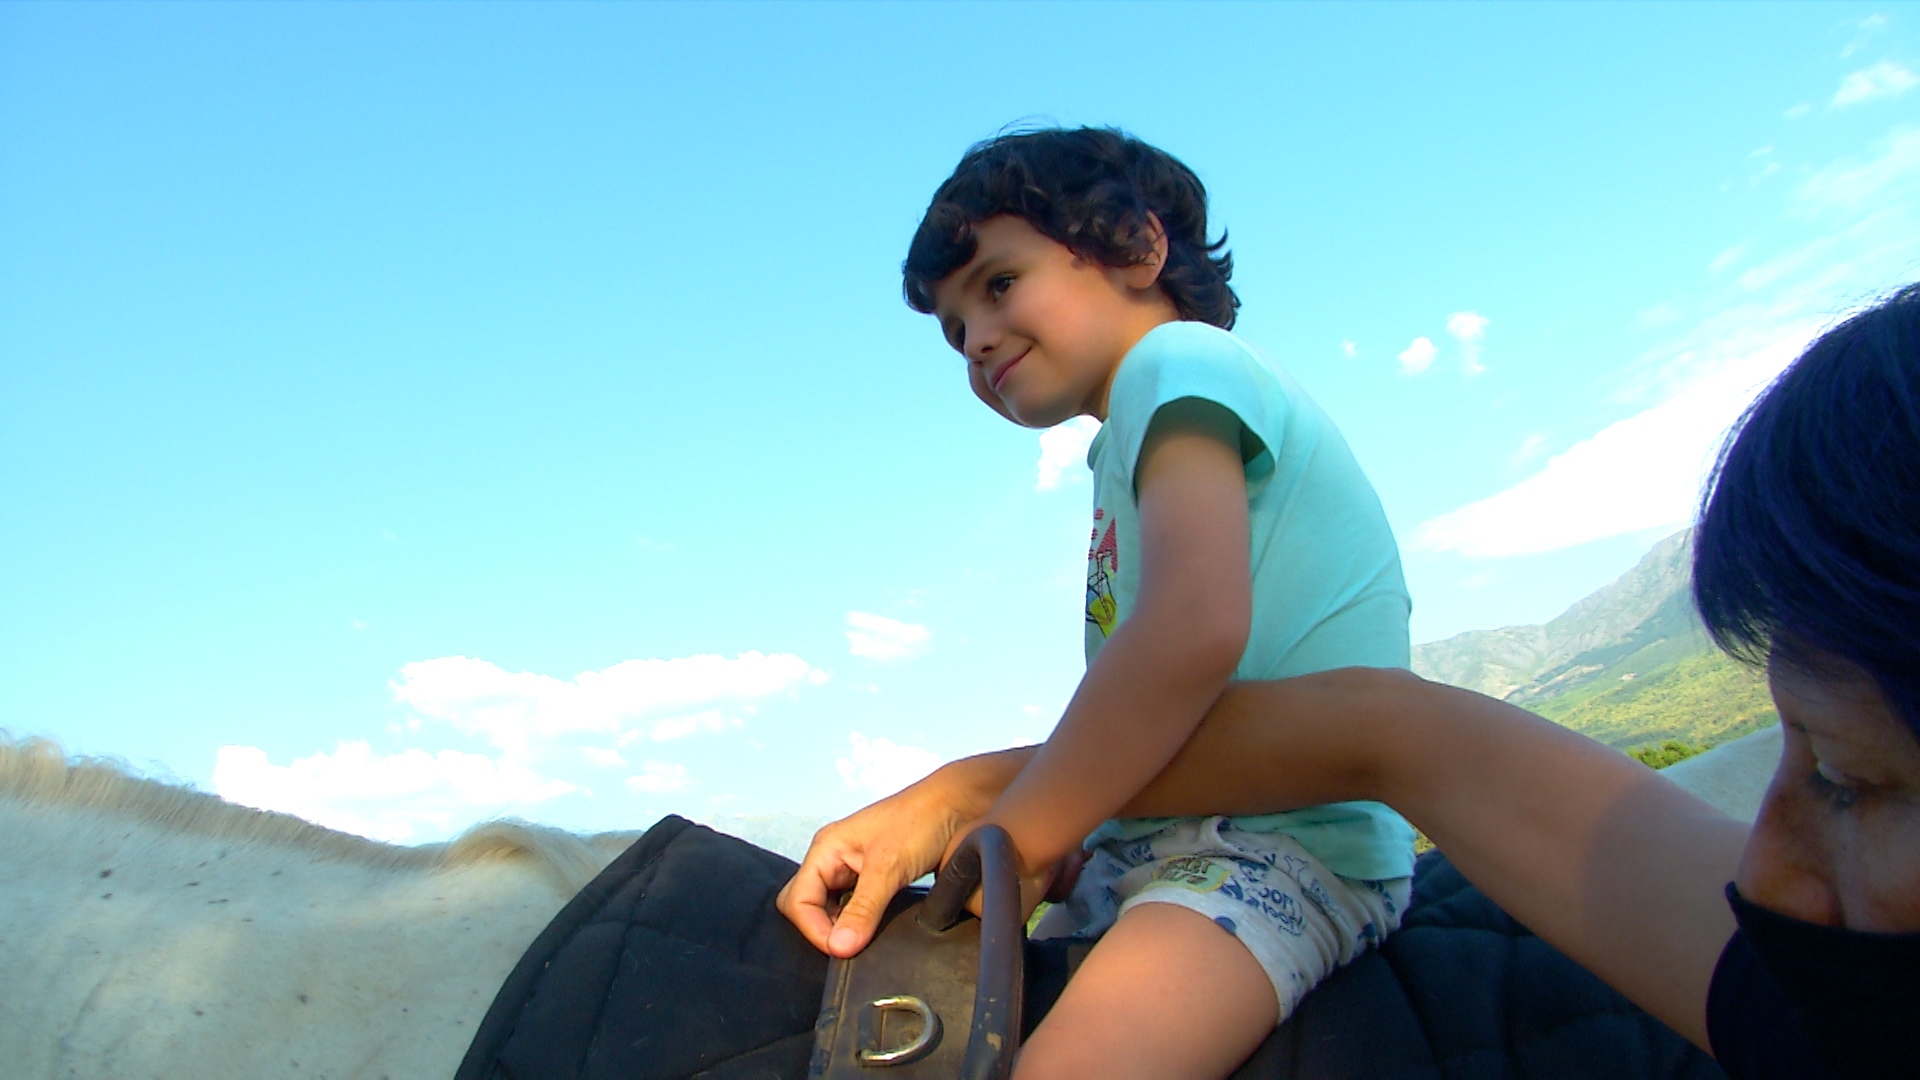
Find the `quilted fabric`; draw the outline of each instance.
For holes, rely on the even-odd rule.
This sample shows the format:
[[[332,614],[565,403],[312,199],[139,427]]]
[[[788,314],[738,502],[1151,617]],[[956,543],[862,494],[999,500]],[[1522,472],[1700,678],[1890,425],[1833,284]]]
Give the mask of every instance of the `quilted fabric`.
[[[1236,1075],[1238,1080],[1598,1080],[1605,1078],[1720,1080],[1725,1076],[1709,1057],[1510,918],[1470,884],[1439,853],[1429,853],[1418,862],[1413,900],[1402,927],[1376,952],[1363,956],[1324,982]]]
[[[773,908],[774,895],[796,868],[791,861],[674,816],[652,828],[555,917],[502,987],[455,1080],[772,1080],[805,1078],[826,963]],[[1437,853],[1420,860],[1411,908],[1399,933],[1319,986],[1236,1075],[1236,1080],[1713,1080],[1724,1076],[1709,1058],[1520,926],[1470,885]],[[1066,956],[1056,948],[1036,947],[1029,962],[1028,1018],[1041,1015],[1066,981]]]
[[[773,908],[775,894],[797,867],[787,859],[677,817],[668,817],[654,826],[567,905],[533,944],[498,994],[456,1076],[457,1080],[755,1080],[805,1076],[825,977],[825,960]]]

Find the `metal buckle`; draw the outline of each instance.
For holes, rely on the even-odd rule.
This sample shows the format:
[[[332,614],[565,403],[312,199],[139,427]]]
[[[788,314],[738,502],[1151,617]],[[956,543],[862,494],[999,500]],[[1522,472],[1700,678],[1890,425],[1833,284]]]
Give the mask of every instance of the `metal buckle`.
[[[875,999],[868,1004],[874,1012],[883,1014],[890,1011],[912,1013],[921,1019],[921,1028],[918,1034],[904,1046],[891,1050],[861,1049],[857,1056],[861,1065],[871,1067],[884,1067],[904,1065],[920,1059],[932,1050],[941,1033],[941,1020],[922,998],[910,995],[898,995]],[[874,1028],[876,1042],[882,1026],[875,1017]]]

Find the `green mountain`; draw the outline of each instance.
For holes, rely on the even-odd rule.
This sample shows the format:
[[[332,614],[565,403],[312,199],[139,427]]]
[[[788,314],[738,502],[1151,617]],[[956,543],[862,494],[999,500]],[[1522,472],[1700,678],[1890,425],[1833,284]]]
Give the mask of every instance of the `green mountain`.
[[[1470,632],[1414,647],[1414,670],[1424,677],[1472,689],[1515,703],[1609,745],[1628,750],[1674,740],[1690,748],[1710,746],[1778,722],[1762,674],[1728,659],[1714,647],[1695,615],[1690,596],[1691,530],[1661,540],[1632,569],[1611,584],[1580,600],[1549,623]],[[1685,751],[1669,749],[1666,759]]]

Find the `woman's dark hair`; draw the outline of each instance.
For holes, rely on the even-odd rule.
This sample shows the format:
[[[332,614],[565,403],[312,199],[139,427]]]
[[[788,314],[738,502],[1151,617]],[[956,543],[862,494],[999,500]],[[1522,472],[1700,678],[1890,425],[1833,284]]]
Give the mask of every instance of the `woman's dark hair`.
[[[1915,283],[1830,330],[1807,349],[1745,413],[1723,451],[1703,502],[1694,544],[1693,591],[1703,622],[1723,649],[1750,663],[1762,663],[1772,651],[1817,673],[1824,654],[1852,661],[1876,680],[1893,708],[1920,734],[1920,285]]]
[[[1199,178],[1176,158],[1116,129],[1056,128],[1004,134],[972,146],[936,193],[912,241],[903,269],[905,301],[917,312],[932,313],[934,285],[969,262],[976,252],[975,226],[999,215],[1015,215],[1079,256],[1115,268],[1150,260],[1155,242],[1148,215],[1156,216],[1167,234],[1168,254],[1157,281],[1183,318],[1231,329],[1240,301],[1228,284],[1233,267],[1225,233],[1210,245],[1207,240],[1207,194]]]

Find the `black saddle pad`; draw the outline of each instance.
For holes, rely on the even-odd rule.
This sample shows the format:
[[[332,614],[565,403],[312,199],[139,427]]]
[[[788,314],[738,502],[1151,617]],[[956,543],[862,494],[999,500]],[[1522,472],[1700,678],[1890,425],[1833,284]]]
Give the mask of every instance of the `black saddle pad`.
[[[1378,950],[1364,955],[1324,980],[1236,1075],[1236,1080],[1388,1080],[1561,1080],[1615,1078],[1724,1080],[1724,1074],[1707,1055],[1516,922],[1470,883],[1436,851],[1417,860],[1413,898],[1401,927]]]
[[[671,816],[654,826],[560,912],[505,981],[456,1075],[456,1080],[777,1080],[805,1078],[826,963],[773,907],[774,896],[796,868],[788,859]],[[1709,1058],[1499,911],[1435,852],[1420,859],[1412,904],[1399,933],[1324,982],[1236,1075],[1236,1080],[1713,1080],[1724,1076]],[[1065,983],[1065,953],[1052,946],[1036,946],[1030,962],[1029,1016],[1040,1016]]]
[[[669,1080],[673,1078],[802,1078],[806,1072],[826,970],[826,962],[773,907],[777,892],[797,867],[792,861],[675,816],[657,823],[566,905],[530,947],[495,997],[455,1080]]]

